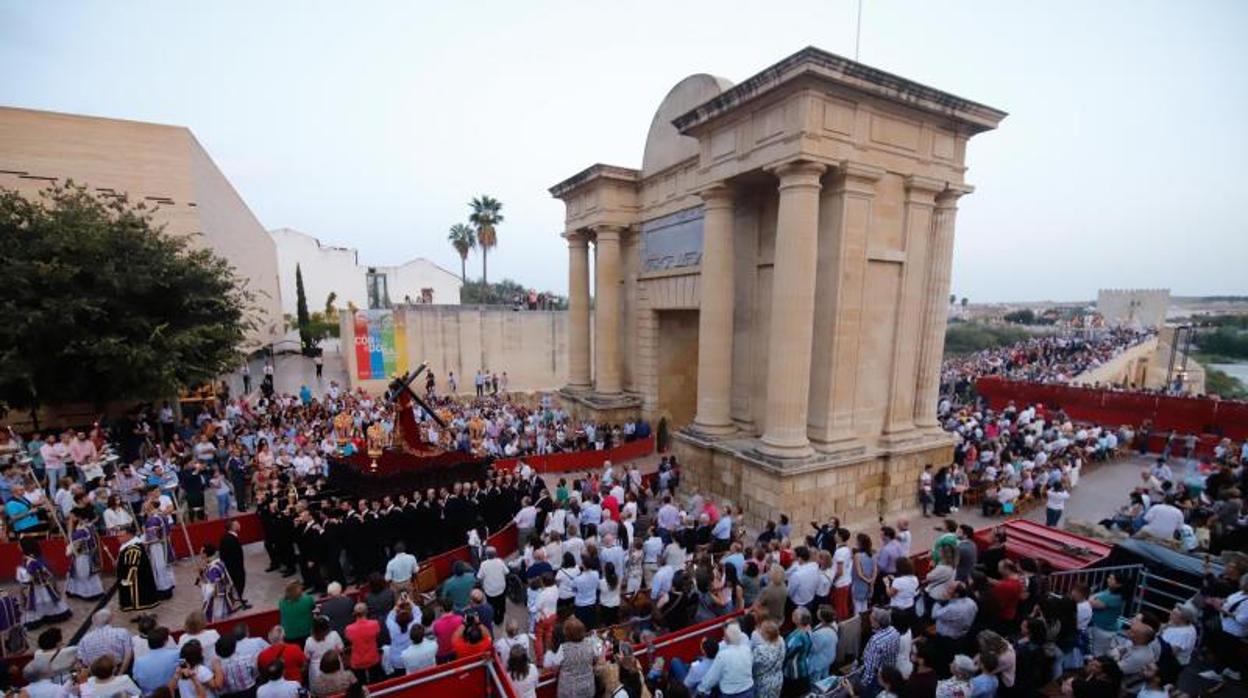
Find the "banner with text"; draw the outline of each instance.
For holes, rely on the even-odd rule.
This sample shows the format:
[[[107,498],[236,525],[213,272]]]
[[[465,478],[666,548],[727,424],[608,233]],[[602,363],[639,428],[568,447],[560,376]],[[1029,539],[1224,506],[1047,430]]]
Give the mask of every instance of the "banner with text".
[[[354,318],[354,338],[357,368],[357,378],[361,380],[378,380],[406,372],[408,368],[405,315],[391,310],[356,311]]]

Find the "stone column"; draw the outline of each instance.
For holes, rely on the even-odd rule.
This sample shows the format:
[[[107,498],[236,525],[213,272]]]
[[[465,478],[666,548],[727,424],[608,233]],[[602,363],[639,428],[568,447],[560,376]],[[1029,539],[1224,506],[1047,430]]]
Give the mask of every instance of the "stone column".
[[[821,164],[797,161],[778,166],[775,171],[780,181],[774,261],[767,384],[767,411],[766,430],[761,438],[760,453],[779,458],[800,458],[813,454],[807,435],[818,239],[820,178],[826,168]]]
[[[939,428],[936,412],[939,395],[940,372],[947,318],[947,301],[950,284],[955,222],[958,198],[974,189],[965,185],[950,185],[936,196],[925,288],[925,305],[923,313],[920,350],[915,394],[917,399],[914,406],[915,424],[918,428],[931,429]]]
[[[595,229],[596,239],[595,302],[595,393],[602,395],[618,395],[621,391],[619,340],[621,262],[620,257],[620,237],[624,229],[616,226],[603,226]]]
[[[864,326],[871,319],[863,317],[866,300],[864,294],[868,268],[868,248],[877,184],[886,172],[882,169],[850,161],[841,161],[830,181],[830,196],[823,197],[827,207],[819,215],[824,221],[820,236],[816,291],[818,320],[814,337],[810,408],[808,416],[808,435],[821,449],[836,450],[856,447],[855,413],[861,398],[857,389],[860,370],[860,341]]]
[[[569,253],[569,324],[568,328],[569,354],[568,362],[569,374],[567,389],[574,391],[588,391],[592,388],[590,354],[590,336],[588,239],[584,233],[566,233]]]
[[[917,370],[924,314],[929,301],[927,294],[926,279],[930,261],[930,243],[935,195],[944,189],[945,182],[927,177],[912,175],[905,179],[905,204],[903,220],[904,253],[901,291],[899,295],[895,326],[889,396],[883,430],[886,438],[901,438],[914,430]]]
[[[698,350],[697,407],[693,426],[699,432],[716,435],[731,433],[735,428],[731,415],[732,361],[734,297],[733,191],[718,184],[699,192],[704,203],[703,250],[701,263]]]

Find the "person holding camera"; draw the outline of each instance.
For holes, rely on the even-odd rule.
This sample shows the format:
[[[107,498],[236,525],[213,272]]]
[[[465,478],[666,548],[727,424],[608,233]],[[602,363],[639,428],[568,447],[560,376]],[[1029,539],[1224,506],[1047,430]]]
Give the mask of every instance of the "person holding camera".
[[[223,683],[223,675],[218,662],[214,657],[211,668],[205,664],[203,648],[198,640],[190,640],[181,646],[179,665],[169,686],[171,691],[175,691],[179,698],[215,698]]]

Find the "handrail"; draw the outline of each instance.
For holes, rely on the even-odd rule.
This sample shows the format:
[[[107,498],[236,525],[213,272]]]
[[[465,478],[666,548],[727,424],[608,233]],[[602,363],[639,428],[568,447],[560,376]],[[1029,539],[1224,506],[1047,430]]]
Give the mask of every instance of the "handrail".
[[[1104,586],[1107,579],[1111,574],[1123,580],[1130,581],[1132,594],[1123,600],[1121,616],[1125,618],[1133,617],[1135,609],[1141,605],[1143,598],[1143,579],[1147,572],[1143,564],[1132,564],[1055,572],[1047,576],[1050,594],[1066,595],[1076,583],[1084,582],[1093,593]]]
[[[494,654],[491,650],[443,664],[439,664],[419,672],[378,682],[370,685],[368,692],[370,696],[384,696],[425,684],[435,680],[460,673],[466,670],[487,666],[490,662],[490,655]]]
[[[487,666],[488,675],[499,695],[503,698],[518,698],[516,690],[507,674],[506,669],[496,652],[491,651],[492,660]]]
[[[1163,614],[1169,613],[1172,607],[1180,603],[1189,603],[1202,592],[1200,588],[1155,574],[1145,569],[1141,578],[1137,599],[1138,605],[1142,608],[1146,607]],[[1171,602],[1170,607],[1160,605],[1154,601],[1153,596],[1159,596]]]

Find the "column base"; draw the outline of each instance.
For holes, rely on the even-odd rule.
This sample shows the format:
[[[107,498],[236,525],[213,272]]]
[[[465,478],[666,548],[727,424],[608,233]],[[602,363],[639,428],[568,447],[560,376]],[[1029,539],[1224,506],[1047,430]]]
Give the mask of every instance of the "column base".
[[[737,426],[731,421],[721,424],[711,424],[699,422],[695,417],[694,421],[685,429],[705,439],[714,439],[732,435],[737,433]]]
[[[559,391],[561,393],[578,394],[585,394],[592,391],[592,384],[588,383],[581,384],[569,383],[562,387]]]
[[[765,436],[758,442],[757,451],[763,455],[772,458],[786,460],[790,460],[808,458],[814,455],[814,450],[809,442],[794,444],[779,444],[767,441]]]
[[[702,443],[685,430],[673,432],[672,450],[682,465],[682,487],[730,502],[742,514],[747,524],[761,528],[767,520],[774,520],[783,512],[794,521],[823,520],[835,514],[851,530],[876,525],[879,516],[891,517],[912,512],[917,505],[916,496],[919,478],[925,464],[950,460],[954,443],[950,439],[935,439],[893,452],[873,447],[844,451],[837,455],[819,452],[804,461],[777,460],[759,455],[759,440],[745,436]]]
[[[881,446],[888,449],[904,448],[910,445],[929,440],[929,433],[911,426],[909,426],[891,432],[887,431],[881,435],[880,442]]]

